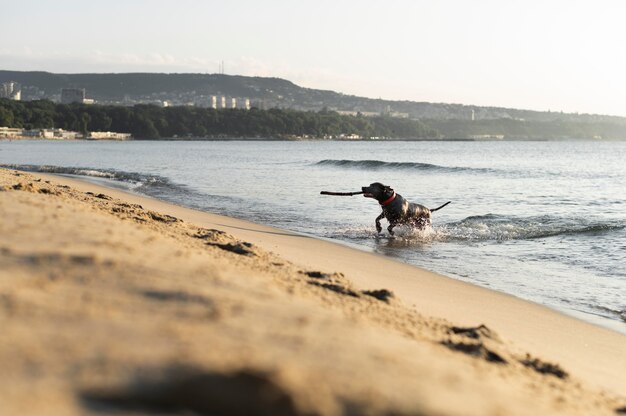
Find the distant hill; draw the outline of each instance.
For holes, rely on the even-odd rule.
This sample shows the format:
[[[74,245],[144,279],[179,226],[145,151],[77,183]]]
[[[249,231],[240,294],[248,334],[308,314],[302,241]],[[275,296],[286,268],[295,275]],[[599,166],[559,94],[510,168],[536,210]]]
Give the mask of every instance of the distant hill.
[[[349,112],[376,113],[386,113],[394,116],[425,120],[472,120],[472,113],[475,120],[488,120],[509,119],[524,122],[547,122],[562,121],[566,122],[605,123],[626,125],[626,118],[613,116],[548,112],[455,104],[382,100],[343,94],[333,91],[304,88],[284,79],[213,74],[124,73],[116,74],[57,74],[46,72],[32,72],[0,70],[0,82],[15,81],[22,85],[22,99],[34,99],[43,98],[58,100],[61,88],[85,88],[87,96],[103,104],[115,104],[128,105],[168,101],[174,105],[193,104],[200,107],[208,106],[211,95],[244,98],[249,98],[253,104],[261,108],[280,108],[310,111],[325,109]]]

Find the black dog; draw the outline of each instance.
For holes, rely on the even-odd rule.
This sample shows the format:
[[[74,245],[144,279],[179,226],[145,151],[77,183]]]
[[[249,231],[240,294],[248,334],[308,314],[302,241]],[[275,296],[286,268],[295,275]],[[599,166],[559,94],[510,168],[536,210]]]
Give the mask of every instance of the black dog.
[[[389,221],[388,232],[393,235],[392,229],[397,225],[404,224],[417,228],[422,229],[431,224],[431,213],[444,207],[452,201],[449,201],[437,208],[433,209],[429,209],[425,206],[409,202],[390,187],[377,182],[361,188],[365,197],[376,199],[382,207],[382,212],[376,219],[376,231],[381,232],[382,228],[380,222],[381,218],[385,218]]]

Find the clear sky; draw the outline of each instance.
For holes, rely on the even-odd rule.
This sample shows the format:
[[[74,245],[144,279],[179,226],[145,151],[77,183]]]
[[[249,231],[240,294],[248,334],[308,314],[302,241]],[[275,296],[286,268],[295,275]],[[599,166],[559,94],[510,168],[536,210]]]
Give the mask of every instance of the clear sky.
[[[288,79],[302,86],[378,98],[500,106],[545,110],[626,115],[626,1],[592,0],[507,0],[361,0],[357,1],[261,0],[165,0],[54,0],[0,0],[0,69],[64,72],[218,72],[222,60],[227,74],[274,76]]]

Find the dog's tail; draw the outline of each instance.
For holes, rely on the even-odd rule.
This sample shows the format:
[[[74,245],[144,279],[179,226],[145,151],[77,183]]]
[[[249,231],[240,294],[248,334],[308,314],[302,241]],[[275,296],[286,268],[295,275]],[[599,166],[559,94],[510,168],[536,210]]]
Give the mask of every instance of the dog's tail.
[[[452,202],[450,201],[447,202],[440,206],[436,208],[429,210],[432,212],[439,210],[443,208]]]

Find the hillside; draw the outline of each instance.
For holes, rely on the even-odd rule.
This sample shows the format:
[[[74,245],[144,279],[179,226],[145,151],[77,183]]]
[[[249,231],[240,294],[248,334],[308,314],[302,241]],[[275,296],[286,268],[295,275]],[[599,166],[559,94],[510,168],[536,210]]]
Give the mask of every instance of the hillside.
[[[56,74],[45,72],[32,72],[0,70],[0,82],[15,81],[21,84],[23,100],[46,99],[58,100],[61,88],[86,88],[87,96],[102,104],[129,105],[167,101],[174,105],[192,104],[201,107],[208,107],[211,95],[244,98],[249,98],[255,106],[262,108],[279,108],[310,111],[318,111],[325,108],[337,111],[372,113],[389,113],[414,119],[449,120],[472,120],[472,111],[476,120],[510,119],[520,121],[544,122],[562,121],[566,122],[605,123],[626,125],[626,118],[613,116],[534,111],[496,107],[484,107],[467,105],[374,99],[343,94],[332,91],[303,88],[287,80],[276,78],[250,77],[219,74],[175,74],[153,73],[93,74]]]

